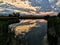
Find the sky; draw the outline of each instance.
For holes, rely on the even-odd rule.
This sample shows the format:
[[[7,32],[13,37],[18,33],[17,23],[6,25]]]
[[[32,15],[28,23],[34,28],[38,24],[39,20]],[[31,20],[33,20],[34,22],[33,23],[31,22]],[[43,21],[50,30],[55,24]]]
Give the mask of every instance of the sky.
[[[1,13],[1,10],[4,14],[8,12],[8,13],[15,12],[20,12],[21,14],[32,15],[41,15],[50,14],[54,14],[54,15],[58,13],[59,11],[60,13],[60,0],[15,0],[17,1],[13,0],[1,0],[4,2],[0,4],[0,11]],[[3,10],[4,11],[2,11],[2,10]]]
[[[51,10],[55,10],[55,8],[59,8],[60,6],[60,0],[30,0],[32,6],[37,6],[42,7],[40,8],[44,11],[48,11],[50,9]],[[41,10],[40,9],[40,11],[41,11]]]

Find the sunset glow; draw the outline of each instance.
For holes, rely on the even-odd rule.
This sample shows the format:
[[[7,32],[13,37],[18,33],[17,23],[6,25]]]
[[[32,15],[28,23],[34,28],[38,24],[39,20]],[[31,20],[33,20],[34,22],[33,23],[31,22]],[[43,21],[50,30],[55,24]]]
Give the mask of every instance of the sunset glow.
[[[45,11],[45,9],[44,10],[42,9],[43,11],[41,11],[41,9],[42,7],[41,6],[43,5],[41,4],[41,6],[33,6],[31,3],[33,2],[29,2],[29,0],[23,0],[23,1],[19,0],[17,1],[17,0],[5,0],[3,1],[4,3],[0,4],[1,5],[3,6],[4,5],[7,5],[3,7],[0,7],[0,12],[3,11],[2,13],[4,12],[3,10],[8,10],[9,13],[11,13],[11,12],[18,12],[22,14],[26,14],[26,15],[49,15],[49,14],[51,15],[52,14],[52,15],[55,15],[59,12],[56,11],[58,7],[60,7],[60,0],[57,1],[57,3],[55,3],[55,4],[57,8],[54,8],[54,5],[53,6],[51,6],[52,9],[51,9],[51,11],[48,11],[48,9],[46,9],[47,11]],[[52,3],[54,0],[52,1],[52,0],[49,0],[50,3]],[[12,6],[9,6],[9,5],[12,5]],[[42,3],[41,2],[39,4]],[[5,11],[6,13],[8,13]],[[41,1],[41,0],[38,0]],[[14,6],[12,7],[12,6]],[[10,11],[12,11],[10,12]],[[52,4],[51,4],[52,5]],[[55,10],[55,11],[54,10]]]

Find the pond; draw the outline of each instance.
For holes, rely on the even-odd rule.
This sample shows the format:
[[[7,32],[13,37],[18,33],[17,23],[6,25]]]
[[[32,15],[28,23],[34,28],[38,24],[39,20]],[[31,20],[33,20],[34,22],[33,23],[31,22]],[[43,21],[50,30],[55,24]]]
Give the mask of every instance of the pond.
[[[22,21],[21,19],[19,23],[12,24],[8,26],[13,29],[11,29],[12,33],[14,30],[15,34],[15,38],[19,37],[17,38],[21,39],[24,38],[25,42],[27,42],[27,44],[32,45],[43,45],[43,43],[47,45],[46,40],[47,37],[45,36],[47,33],[47,21],[43,19],[22,19]],[[45,42],[44,43],[44,41],[45,41]]]

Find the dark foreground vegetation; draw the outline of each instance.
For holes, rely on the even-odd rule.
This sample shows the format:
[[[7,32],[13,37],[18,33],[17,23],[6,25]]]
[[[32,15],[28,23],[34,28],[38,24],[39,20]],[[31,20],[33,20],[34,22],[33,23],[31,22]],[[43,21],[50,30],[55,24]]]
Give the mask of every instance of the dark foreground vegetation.
[[[27,17],[21,17],[21,16],[19,16],[20,15],[19,13],[13,13],[13,14],[9,14],[9,16],[0,16],[0,45],[17,45],[17,42],[19,42],[20,41],[21,42],[19,39],[15,39],[14,36],[15,35],[14,32],[11,32],[11,30],[8,28],[8,25],[13,24],[13,23],[18,23],[19,22],[19,19],[46,19],[48,21],[48,31],[47,31],[47,34],[48,34],[48,41],[51,42],[51,39],[53,43],[58,43],[56,42],[58,40],[58,37],[60,37],[60,13],[58,14],[58,16],[53,16],[53,17],[51,17],[47,15],[47,16],[42,17],[42,16],[40,17],[40,16],[27,16]],[[49,33],[49,30],[50,28],[54,28],[54,34],[56,37],[54,40],[52,40],[53,38],[51,38],[53,35],[51,35],[51,33]],[[53,42],[53,41],[55,41],[55,42]],[[52,30],[52,29],[51,29]],[[51,35],[51,36],[50,35]],[[50,36],[50,37],[49,37]],[[56,39],[56,40],[55,39]],[[19,40],[19,41],[18,40]],[[25,44],[24,44],[25,45]],[[52,45],[52,44],[51,45]]]
[[[47,19],[48,21],[48,29],[53,27],[55,32],[56,32],[56,33],[60,38],[60,14],[59,12],[58,16],[54,16]]]
[[[14,42],[12,41],[14,41],[15,44],[15,41],[13,37],[14,33],[11,33],[11,32],[8,27],[8,25],[15,23],[18,23],[19,21],[18,16],[15,15],[19,15],[18,14],[14,14],[13,12],[12,16],[10,13],[9,16],[0,16],[0,45],[16,45],[12,43]],[[12,40],[12,39],[13,39],[13,40]]]

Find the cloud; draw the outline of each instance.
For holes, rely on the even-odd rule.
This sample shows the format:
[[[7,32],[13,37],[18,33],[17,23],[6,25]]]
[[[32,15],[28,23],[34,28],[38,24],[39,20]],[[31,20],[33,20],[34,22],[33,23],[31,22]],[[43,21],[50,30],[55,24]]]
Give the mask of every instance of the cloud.
[[[52,14],[56,14],[57,12],[54,12],[57,10],[58,11],[60,8],[59,9],[55,8],[52,8],[51,4],[52,6],[52,2],[55,2],[51,0],[50,1],[49,3],[49,0],[34,0],[22,1],[21,0],[16,2],[11,3],[13,2],[9,1],[11,2],[7,2],[10,0],[6,0],[6,2],[1,4],[0,3],[0,7],[4,9],[5,7],[6,11],[4,10],[6,12],[10,11],[10,13],[12,9],[12,11],[16,12],[20,12],[20,14],[33,15],[43,15]],[[11,9],[11,10],[7,10],[7,9]],[[59,3],[58,1],[56,4]],[[1,10],[2,10],[2,9],[1,8]],[[55,9],[56,9],[56,10],[55,11]]]
[[[50,0],[28,0],[31,2],[31,6],[37,7],[35,6],[39,7],[41,8],[38,8],[37,12],[38,11],[51,11],[52,9],[51,5],[49,1]]]

